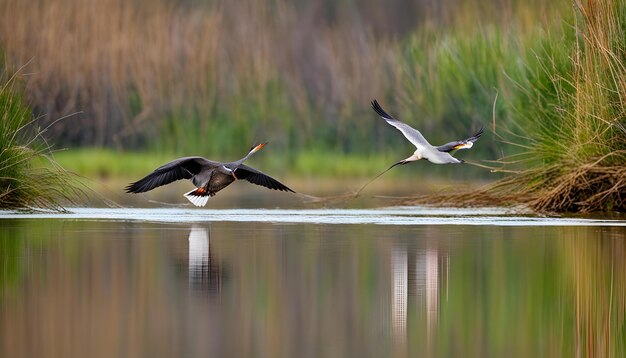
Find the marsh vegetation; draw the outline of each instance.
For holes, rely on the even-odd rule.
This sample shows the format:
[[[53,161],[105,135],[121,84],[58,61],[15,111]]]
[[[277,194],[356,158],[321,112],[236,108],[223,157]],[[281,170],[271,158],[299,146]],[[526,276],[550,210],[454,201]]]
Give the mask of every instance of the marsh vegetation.
[[[71,202],[81,191],[74,177],[59,166],[49,157],[50,149],[42,137],[42,132],[31,125],[33,120],[30,109],[23,100],[23,90],[16,78],[0,69],[0,207],[16,209],[35,208],[44,208],[56,210],[62,210],[62,203]]]
[[[376,174],[393,157],[404,155],[409,145],[397,143],[396,133],[383,126],[367,105],[376,97],[393,113],[423,131],[436,144],[452,136],[464,137],[481,124],[492,129],[463,159],[496,168],[500,174],[479,168],[464,168],[463,177],[476,180],[505,179],[486,189],[488,195],[506,204],[522,201],[541,211],[623,211],[626,166],[624,121],[626,4],[619,0],[576,2],[573,10],[567,2],[470,0],[426,1],[392,1],[382,8],[377,2],[305,4],[297,1],[179,2],[135,0],[124,2],[105,0],[90,4],[67,0],[39,1],[36,5],[0,0],[0,40],[11,68],[31,61],[25,83],[27,98],[42,127],[70,113],[76,115],[51,127],[45,136],[58,147],[73,147],[62,160],[68,164],[84,163],[85,174],[132,175],[145,163],[190,154],[227,158],[240,156],[252,143],[268,140],[273,153],[258,159],[273,172],[298,176],[368,177]],[[428,172],[447,180],[460,176],[458,169],[429,168]],[[125,160],[140,157],[144,153],[139,165],[128,165]]]

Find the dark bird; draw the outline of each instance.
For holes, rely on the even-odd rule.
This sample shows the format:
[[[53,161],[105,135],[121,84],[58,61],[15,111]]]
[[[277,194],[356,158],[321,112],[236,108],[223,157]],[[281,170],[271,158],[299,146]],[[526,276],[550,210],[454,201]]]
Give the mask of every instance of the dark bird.
[[[377,101],[373,99],[372,104],[372,109],[390,125],[398,129],[416,148],[415,152],[409,157],[398,162],[392,166],[401,165],[422,159],[426,159],[432,163],[437,164],[445,164],[452,163],[459,164],[465,161],[453,157],[450,153],[459,149],[468,149],[472,147],[474,142],[478,140],[484,132],[482,127],[472,136],[464,140],[450,142],[440,146],[435,147],[430,144],[419,131],[404,123],[396,119],[384,111]]]
[[[246,180],[251,183],[275,190],[293,192],[290,188],[271,177],[242,163],[268,143],[262,143],[252,148],[247,155],[238,161],[225,163],[217,162],[200,157],[185,157],[174,160],[160,167],[142,179],[128,185],[125,189],[127,193],[142,193],[181,179],[190,179],[197,188],[183,195],[196,206],[205,206],[209,198],[236,180]]]

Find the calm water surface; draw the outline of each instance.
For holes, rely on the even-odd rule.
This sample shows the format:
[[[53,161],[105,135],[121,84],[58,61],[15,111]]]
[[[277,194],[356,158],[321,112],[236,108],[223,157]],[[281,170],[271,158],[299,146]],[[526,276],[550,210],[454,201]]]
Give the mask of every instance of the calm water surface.
[[[0,213],[0,357],[263,357],[508,356],[624,356],[626,350],[626,220],[566,219],[513,215],[498,209],[476,210],[440,210],[417,208],[393,208],[373,210],[219,210],[155,209],[76,209],[74,214],[59,215]]]

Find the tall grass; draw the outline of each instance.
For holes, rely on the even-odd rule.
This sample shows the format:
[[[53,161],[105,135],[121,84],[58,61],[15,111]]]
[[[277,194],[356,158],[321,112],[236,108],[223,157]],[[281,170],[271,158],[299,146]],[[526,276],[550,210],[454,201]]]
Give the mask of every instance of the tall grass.
[[[15,77],[7,78],[4,72],[0,70],[0,208],[16,209],[37,208],[43,208],[62,211],[64,203],[71,202],[75,194],[81,193],[73,183],[72,177],[47,156],[48,146],[41,140],[40,133],[32,130],[30,126],[32,119],[31,111],[23,101],[23,90],[16,82]],[[44,167],[33,165],[33,161],[42,159],[48,161],[51,165]]]
[[[577,3],[576,18],[573,30],[577,36],[574,40],[557,45],[570,49],[569,66],[564,66],[547,57],[542,69],[550,80],[547,88],[541,83],[528,82],[524,84],[528,91],[528,103],[536,105],[520,108],[518,120],[529,119],[533,126],[528,133],[528,140],[517,144],[525,150],[520,157],[513,159],[527,167],[500,184],[499,188],[531,194],[530,205],[538,210],[549,211],[587,211],[626,210],[626,44],[626,3],[618,0],[594,0]]]
[[[536,61],[526,61],[527,73],[516,80],[514,92],[505,99],[510,109],[508,124],[518,126],[507,132],[500,131],[502,140],[518,151],[497,161],[497,171],[508,172],[508,176],[480,192],[466,197],[471,203],[482,204],[496,201],[502,203],[524,203],[539,211],[560,212],[626,211],[626,41],[626,3],[618,0],[592,0],[576,3],[575,16],[570,27],[559,37],[546,37],[539,51],[534,54]],[[447,202],[451,197],[443,194],[442,201]]]
[[[406,149],[397,146],[395,133],[382,126],[367,106],[371,98],[380,98],[395,113],[408,106],[404,114],[422,118],[422,104],[430,103],[438,109],[426,112],[427,131],[437,140],[466,135],[489,115],[501,72],[502,63],[515,55],[486,58],[479,48],[474,49],[464,40],[480,37],[476,19],[480,19],[494,36],[523,36],[546,22],[539,14],[552,14],[557,6],[540,1],[492,0],[403,1],[346,3],[342,2],[255,1],[180,2],[136,0],[129,1],[105,0],[100,1],[40,0],[33,3],[0,0],[0,40],[10,62],[19,65],[33,58],[27,88],[37,113],[44,114],[43,122],[80,110],[83,114],[51,129],[49,137],[63,145],[91,145],[130,149],[145,149],[191,154],[236,155],[257,140],[267,140],[286,153],[318,149],[351,153]],[[407,82],[418,66],[428,73],[429,67],[414,53],[419,50],[434,59],[457,51],[463,62],[466,54],[477,60],[464,65],[484,66],[473,74],[498,74],[491,78],[462,76],[469,67],[458,67],[458,73],[442,72],[448,79],[431,76],[426,81]],[[445,92],[430,95],[430,85],[439,81],[474,88],[474,82],[481,81],[482,99],[468,101],[445,110],[457,101]],[[442,30],[452,24],[467,37],[454,38]],[[496,152],[496,147],[486,142],[476,148],[485,156]],[[415,31],[425,34],[418,41],[404,39]],[[442,64],[450,68],[461,63]]]
[[[394,158],[412,149],[370,111],[367,104],[371,98],[379,98],[391,112],[421,129],[434,144],[469,134],[476,126],[490,122],[493,130],[503,137],[504,145],[486,136],[463,158],[503,159],[501,171],[515,173],[490,191],[501,197],[521,196],[538,210],[577,211],[624,210],[624,50],[626,11],[624,1],[604,0],[577,1],[575,17],[565,3],[478,0],[430,2],[393,1],[383,9],[371,0],[355,5],[321,2],[311,6],[297,1],[179,2],[136,0],[124,2],[113,0],[98,1],[42,0],[31,3],[0,0],[0,40],[10,63],[19,65],[34,57],[25,88],[44,124],[67,113],[82,111],[81,115],[49,130],[50,137],[62,144],[147,150],[186,155],[237,156],[252,143],[266,139],[292,163],[305,152],[357,154],[387,153]]]

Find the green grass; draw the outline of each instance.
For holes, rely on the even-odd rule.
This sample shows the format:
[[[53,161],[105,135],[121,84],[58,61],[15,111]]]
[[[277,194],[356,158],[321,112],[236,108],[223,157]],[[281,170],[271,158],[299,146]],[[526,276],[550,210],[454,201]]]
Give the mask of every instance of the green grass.
[[[469,161],[496,161],[495,165],[514,175],[499,184],[493,195],[522,196],[538,210],[591,211],[624,210],[624,124],[626,4],[615,0],[591,0],[574,12],[562,5],[547,6],[540,15],[533,4],[510,2],[510,21],[473,22],[472,10],[450,23],[427,22],[405,35],[390,38],[367,35],[357,22],[347,26],[354,31],[324,26],[304,62],[298,48],[285,48],[290,33],[267,17],[254,24],[223,22],[213,7],[198,8],[200,20],[191,23],[186,16],[171,18],[168,7],[158,5],[144,22],[131,21],[132,17],[120,17],[123,32],[104,21],[97,24],[115,30],[109,33],[87,26],[94,13],[78,3],[65,0],[75,25],[90,30],[74,42],[99,55],[82,57],[80,89],[75,90],[76,62],[65,57],[78,51],[55,51],[54,37],[12,36],[5,39],[12,59],[31,55],[33,48],[54,52],[33,71],[46,79],[33,84],[38,109],[67,110],[65,103],[83,107],[70,109],[86,113],[79,127],[69,120],[52,136],[64,145],[87,143],[101,147],[126,149],[134,152],[84,150],[54,155],[64,164],[81,174],[97,177],[143,175],[163,163],[180,156],[200,155],[215,159],[233,160],[241,157],[254,142],[269,141],[272,148],[249,162],[269,173],[316,177],[373,176],[413,150],[407,142],[369,109],[369,101],[376,97],[390,113],[419,129],[434,145],[466,137],[481,125],[498,134],[486,133],[471,151],[459,155]],[[445,178],[495,178],[494,174],[468,166],[430,166],[426,169],[397,168],[388,175],[439,175]],[[67,25],[44,5],[34,17],[29,7],[6,1],[7,13],[19,13],[26,26],[12,26],[22,32],[46,19],[59,35]],[[188,53],[169,45],[170,34],[161,31],[170,20],[185,30]],[[103,8],[117,9],[118,16],[128,10],[111,0],[100,3]],[[217,52],[220,30],[235,37]],[[237,37],[238,31],[225,31],[223,26],[240,26],[241,33],[259,35]],[[88,41],[104,32],[112,37],[104,41]],[[143,0],[135,0],[129,9],[142,8]],[[496,18],[499,9],[483,9]]]
[[[495,162],[494,167],[510,174],[484,191],[464,194],[462,198],[440,198],[444,202],[458,202],[463,198],[465,203],[490,204],[484,200],[505,204],[524,203],[537,210],[544,212],[587,212],[626,211],[626,42],[626,2],[614,0],[597,0],[578,4],[570,26],[563,26],[563,31],[540,37],[540,45],[521,59],[524,65],[513,71],[509,69],[511,85],[503,97],[504,113],[497,119],[499,136],[509,148],[505,156]],[[468,89],[463,89],[460,93],[467,93]]]
[[[57,151],[53,154],[54,160],[69,171],[90,179],[127,178],[137,177],[147,174],[168,161],[175,158],[171,156],[155,154],[132,152],[118,152],[113,150],[86,148],[81,149]]]
[[[541,211],[626,211],[626,81],[626,44],[623,40],[626,36],[626,2],[614,0],[603,0],[580,4],[576,11],[575,26],[570,29],[570,35],[557,42],[552,42],[543,55],[537,77],[530,77],[523,85],[526,91],[512,119],[520,123],[529,123],[529,129],[526,140],[515,142],[522,149],[522,154],[516,158],[522,169],[506,180],[504,187],[534,197],[529,204]],[[566,61],[555,53],[567,53]],[[575,32],[580,36],[574,37]]]
[[[72,177],[47,156],[48,149],[37,131],[30,126],[32,119],[30,110],[22,98],[23,91],[16,83],[15,77],[7,78],[6,73],[0,72],[1,85],[0,90],[0,208],[16,209],[43,208],[55,210],[63,210],[63,202],[71,201],[75,194],[80,192],[73,183]],[[48,164],[44,166],[32,165],[35,161],[39,162],[43,161]]]
[[[369,108],[369,102],[376,97],[391,112],[424,131],[425,136],[438,144],[472,134],[476,127],[490,122],[495,94],[500,93],[496,116],[509,124],[510,113],[503,105],[511,86],[508,75],[517,80],[525,74],[524,65],[534,50],[540,50],[542,31],[544,17],[559,24],[558,9],[568,5],[554,2],[505,0],[498,7],[485,0],[452,0],[433,13],[423,8],[424,22],[410,16],[412,25],[401,32],[392,31],[399,23],[379,20],[408,16],[401,7],[381,7],[372,3],[350,3],[339,6],[352,15],[336,24],[321,22],[303,23],[298,19],[319,17],[314,10],[290,0],[268,1],[246,0],[230,4],[227,11],[218,4],[194,4],[175,9],[163,2],[102,0],[95,7],[71,0],[57,0],[34,8],[24,3],[0,0],[0,35],[11,63],[19,65],[36,55],[28,70],[39,74],[28,83],[36,112],[46,116],[43,123],[67,114],[81,112],[74,118],[55,127],[49,136],[62,147],[91,146],[140,151],[183,153],[199,152],[235,156],[254,141],[269,141],[283,153],[316,150],[367,155],[397,149],[398,134],[384,125]],[[483,141],[473,149],[482,158],[493,159],[502,151],[497,143]],[[388,30],[377,32],[368,24],[377,22]],[[67,18],[58,16],[57,7],[63,8]],[[330,2],[319,6],[333,9],[337,4]],[[232,10],[240,21],[228,21]],[[281,16],[275,16],[276,7],[283,9]],[[142,14],[142,21],[136,21],[136,14]]]
[[[388,167],[393,160],[383,155],[375,156],[363,156],[340,154],[328,152],[301,152],[294,155],[288,155],[277,153],[264,153],[260,152],[247,161],[247,164],[260,169],[269,174],[309,177],[327,177],[331,178],[350,177],[365,177],[374,175]],[[66,169],[88,178],[137,178],[145,175],[167,162],[182,155],[145,152],[120,152],[112,150],[88,148],[83,148],[56,152],[54,156],[55,160]],[[219,157],[205,154],[208,159],[223,161],[233,161],[240,158],[228,156]]]
[[[327,178],[331,179],[366,178],[375,176],[400,159],[410,155],[412,151],[402,154],[391,153],[369,154],[356,154],[336,153],[329,151],[302,151],[295,153],[285,153],[273,150],[268,146],[248,160],[247,164],[273,176],[284,176],[304,178]],[[88,148],[80,148],[54,152],[54,159],[59,165],[72,172],[91,180],[108,179],[121,179],[128,180],[137,179],[144,176],[163,164],[184,155],[147,152],[123,152],[106,149]],[[388,177],[407,178],[411,177],[420,178],[466,180],[483,180],[494,175],[485,170],[468,165],[450,167],[432,165],[423,161],[414,164],[398,167],[384,175]],[[194,153],[210,159],[221,161],[234,161],[240,157]],[[471,153],[462,153],[464,159],[473,157]]]

